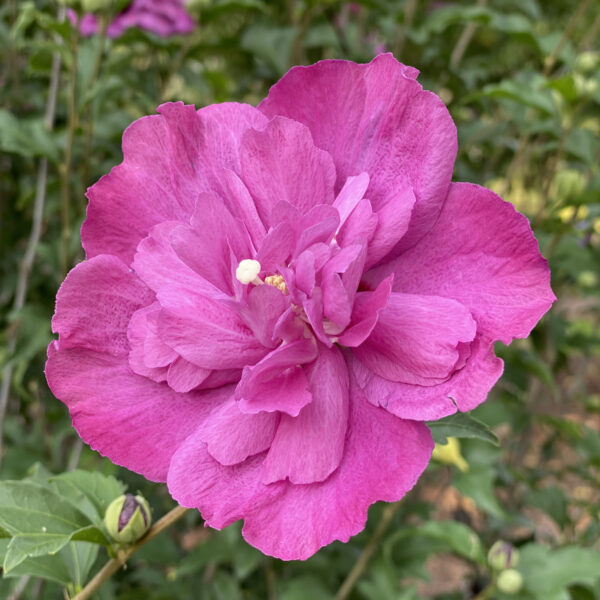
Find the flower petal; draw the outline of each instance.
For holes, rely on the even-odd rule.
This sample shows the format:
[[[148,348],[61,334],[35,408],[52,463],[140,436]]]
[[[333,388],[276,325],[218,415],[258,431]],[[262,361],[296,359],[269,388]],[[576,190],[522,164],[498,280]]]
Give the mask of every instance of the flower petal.
[[[470,347],[471,353],[462,369],[458,370],[446,381],[436,385],[426,387],[399,382],[393,382],[378,376],[355,358],[350,367],[369,401],[376,406],[381,406],[398,417],[417,420],[436,420],[454,413],[458,410],[464,412],[474,409],[486,399],[487,395],[502,373],[504,363],[494,355],[493,343],[478,336]]]
[[[331,204],[333,200],[333,191],[335,180],[335,168],[330,156],[313,144],[311,133],[305,126],[288,119],[276,117],[262,131],[250,130],[244,134],[241,151],[242,178],[255,201],[258,212],[264,224],[275,225],[270,222],[271,210],[280,201],[286,201],[304,214],[317,204]]]
[[[207,392],[176,393],[163,383],[156,383],[131,371],[125,359],[81,348],[63,349],[58,341],[49,346],[49,357],[46,366],[46,376],[52,392],[68,406],[75,429],[87,444],[117,464],[127,467],[154,481],[165,481],[172,456],[179,446],[203,421],[214,407],[233,393],[231,386]]]
[[[201,427],[201,438],[206,444],[210,455],[224,465],[232,465],[242,462],[250,456],[261,453],[268,449],[272,442],[279,422],[279,413],[268,413],[250,414],[241,412],[236,401],[232,399],[217,407]]]
[[[453,183],[437,224],[420,243],[395,260],[367,274],[365,278],[372,286],[391,272],[395,273],[394,290],[416,294],[434,294],[457,300],[469,309],[478,324],[478,329],[485,337],[508,344],[513,337],[526,338],[539,319],[550,307],[555,298],[550,287],[550,273],[546,262],[541,255],[527,219],[515,211],[512,205],[503,201],[491,191],[476,185],[464,183]]]
[[[239,519],[246,520],[242,532],[246,540],[266,554],[285,560],[305,560],[320,548],[336,540],[346,541],[365,527],[369,505],[379,500],[391,502],[399,500],[413,487],[428,463],[433,447],[430,431],[424,424],[400,419],[368,403],[356,383],[351,381],[350,417],[344,454],[338,469],[325,481],[309,485],[297,485],[287,482],[279,482],[267,485],[262,484],[263,455],[258,455],[232,467],[224,467],[210,457],[198,434],[191,435],[173,457],[168,478],[169,491],[178,502],[185,506],[198,508],[209,526],[220,529]]]
[[[234,369],[258,362],[269,350],[258,342],[252,332],[246,325],[236,310],[228,302],[212,299],[184,288],[172,287],[164,287],[157,296],[163,309],[159,317],[159,334],[163,340],[181,356],[190,362],[205,369]]]
[[[236,390],[236,397],[239,401],[240,409],[244,412],[252,414],[263,411],[271,412],[276,411],[284,412],[296,417],[302,408],[312,400],[308,380],[301,365],[313,361],[317,355],[317,348],[314,340],[304,338],[278,347],[255,365],[245,367],[239,384]]]
[[[296,418],[283,413],[281,420],[264,464],[265,468],[264,483],[270,483],[286,479],[295,484],[308,484],[325,480],[338,466],[343,455],[345,434],[347,429],[349,384],[347,366],[338,348],[329,349],[321,345],[319,355],[313,366],[307,368],[312,398],[312,402],[303,408]]]
[[[119,259],[110,255],[101,255],[90,260],[80,263],[70,272],[58,291],[55,312],[52,321],[52,330],[60,335],[61,348],[82,347],[124,357],[129,351],[127,332],[129,321],[135,311],[151,303],[154,295],[134,273]]]
[[[158,107],[159,114],[140,118],[130,125],[123,135],[123,162],[88,189],[89,204],[86,219],[82,228],[82,241],[88,258],[104,253],[114,254],[130,264],[138,244],[157,223],[173,220],[187,222],[193,211],[200,192],[214,192],[225,197],[227,191],[222,183],[222,170],[229,168],[239,173],[239,144],[244,131],[250,127],[259,127],[267,121],[258,110],[248,105],[228,103],[206,107],[197,112],[193,106],[185,106],[181,103],[167,103]]]
[[[268,117],[283,115],[308,126],[317,146],[332,154],[337,172],[336,190],[340,190],[347,177],[365,172],[370,175],[370,184],[366,193],[376,213],[396,193],[399,174],[406,179],[413,189],[416,201],[408,232],[394,252],[410,247],[432,227],[443,204],[450,181],[457,149],[456,129],[450,115],[441,100],[432,93],[423,90],[416,80],[416,70],[398,63],[391,54],[379,55],[368,64],[362,65],[344,61],[323,61],[308,67],[294,67],[270,90],[269,95],[258,107]],[[405,208],[397,203],[399,211]]]
[[[433,385],[447,379],[456,367],[460,354],[457,347],[460,342],[470,342],[475,338],[476,324],[468,310],[458,302],[437,296],[425,296],[409,294],[392,293],[385,308],[381,311],[376,325],[371,334],[363,344],[354,349],[354,355],[376,374],[389,380],[422,385]]]

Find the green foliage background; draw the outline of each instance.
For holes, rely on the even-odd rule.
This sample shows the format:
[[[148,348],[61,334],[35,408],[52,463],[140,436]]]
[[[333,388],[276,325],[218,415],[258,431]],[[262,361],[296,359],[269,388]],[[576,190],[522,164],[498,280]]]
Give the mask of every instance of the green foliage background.
[[[195,0],[188,6],[200,25],[191,36],[163,39],[132,29],[118,39],[82,38],[60,15],[56,2],[5,0],[0,6],[0,365],[9,400],[2,418],[3,441],[0,492],[0,554],[3,559],[2,598],[56,599],[75,595],[113,552],[102,525],[104,507],[125,488],[146,495],[157,518],[174,506],[165,489],[117,467],[80,444],[63,405],[50,394],[42,374],[55,294],[67,268],[83,259],[78,234],[86,206],[84,189],[121,160],[120,139],[125,126],[167,100],[180,100],[200,106],[229,99],[256,104],[289,66],[334,57],[366,62],[384,48],[421,71],[420,83],[442,96],[457,124],[460,144],[454,179],[487,184],[529,216],[544,254],[549,260],[557,303],[528,339],[496,350],[506,361],[505,374],[486,403],[473,413],[479,421],[458,418],[435,428],[438,441],[457,435],[469,470],[434,460],[416,488],[394,512],[379,505],[371,509],[366,530],[346,544],[334,543],[304,563],[285,563],[265,557],[242,541],[238,525],[218,533],[204,528],[198,514],[190,511],[170,530],[143,547],[95,596],[102,599],[332,599],[365,551],[373,556],[347,597],[368,600],[492,598],[534,600],[600,600],[600,169],[600,8],[596,0],[491,0],[487,1],[369,0],[358,2],[295,0]],[[495,540],[505,538],[520,548],[523,589],[512,597],[499,592],[485,555]],[[51,130],[44,122],[53,61],[61,57],[55,124]],[[36,188],[47,172],[45,203],[38,206],[39,240],[36,231]],[[375,533],[382,518],[390,522],[382,535]],[[17,296],[27,274],[24,303]]]

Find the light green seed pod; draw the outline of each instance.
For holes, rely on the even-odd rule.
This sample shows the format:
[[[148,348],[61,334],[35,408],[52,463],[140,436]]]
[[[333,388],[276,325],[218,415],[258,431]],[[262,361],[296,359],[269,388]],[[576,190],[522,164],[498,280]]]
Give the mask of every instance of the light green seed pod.
[[[104,521],[107,530],[111,537],[117,542],[121,544],[130,544],[141,538],[149,528],[151,523],[151,513],[150,508],[146,500],[141,496],[134,496],[131,494],[125,494],[113,500],[106,510]]]
[[[497,580],[497,588],[503,593],[511,595],[520,592],[523,586],[523,577],[516,569],[507,569],[500,573]]]

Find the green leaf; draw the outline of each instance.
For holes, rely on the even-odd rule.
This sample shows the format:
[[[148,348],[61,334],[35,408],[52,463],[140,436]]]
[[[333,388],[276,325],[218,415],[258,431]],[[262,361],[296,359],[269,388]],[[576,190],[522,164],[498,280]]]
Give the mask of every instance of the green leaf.
[[[93,544],[82,542],[71,542],[55,554],[36,557],[29,557],[3,575],[7,577],[13,577],[31,576],[57,582],[63,585],[73,584],[77,586],[85,583],[98,553],[99,547]]]
[[[477,419],[466,413],[458,412],[443,419],[427,423],[432,433],[435,442],[439,444],[447,444],[447,437],[468,438],[478,439],[497,446],[499,445],[497,436],[483,423]]]
[[[491,515],[496,517],[505,519],[507,516],[495,495],[494,488],[495,474],[493,468],[487,465],[480,465],[469,463],[469,470],[466,472],[457,472],[454,477],[453,483],[460,493],[471,498],[479,508]]]
[[[575,583],[582,583],[593,584],[600,581],[600,552],[592,549],[576,547],[566,547],[556,550],[537,544],[528,544],[520,549],[519,571],[523,574],[526,588],[537,595],[537,597],[546,599],[557,593],[566,592],[567,587]]]
[[[247,29],[242,37],[241,44],[242,48],[254,54],[258,57],[266,62],[274,71],[276,75],[281,76],[289,69],[290,65],[292,45],[297,35],[297,27],[274,27],[260,24],[256,24]]]
[[[49,479],[54,490],[60,495],[66,498],[93,522],[99,525],[103,520],[106,509],[112,500],[123,494],[126,486],[113,477],[104,475],[100,473],[81,470],[77,470],[60,474]]]
[[[448,521],[430,521],[418,528],[418,533],[425,536],[445,542],[450,549],[457,554],[470,560],[475,561],[481,564],[485,564],[485,557],[482,544],[477,533],[467,526],[459,522],[446,520]]]
[[[53,138],[46,128],[41,118],[25,119],[19,119],[10,112],[4,109],[0,109],[0,150],[17,154],[27,157],[45,156],[56,162],[58,158],[58,151]]]
[[[101,530],[93,525],[88,518],[68,501],[41,484],[30,481],[0,481],[0,526],[12,535],[4,560],[4,571],[8,572],[29,557],[34,557],[56,553],[72,540],[76,540],[108,545],[108,541]]]

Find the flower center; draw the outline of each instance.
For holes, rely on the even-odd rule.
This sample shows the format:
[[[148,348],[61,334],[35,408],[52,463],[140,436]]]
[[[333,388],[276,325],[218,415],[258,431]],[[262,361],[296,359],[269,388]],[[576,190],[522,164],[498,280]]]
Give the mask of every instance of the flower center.
[[[251,259],[243,259],[236,269],[236,279],[245,285],[252,283],[259,285],[263,283],[258,276],[261,270],[261,266],[258,261]]]
[[[267,276],[264,282],[260,279],[259,274],[262,268],[259,261],[252,259],[242,259],[236,269],[236,279],[245,285],[252,283],[255,285],[261,285],[265,283],[279,289],[282,293],[287,294],[288,292],[283,276],[279,274]]]
[[[278,274],[279,275],[273,275],[265,277],[265,283],[269,285],[273,286],[279,289],[282,293],[287,294],[288,292],[283,276]]]

